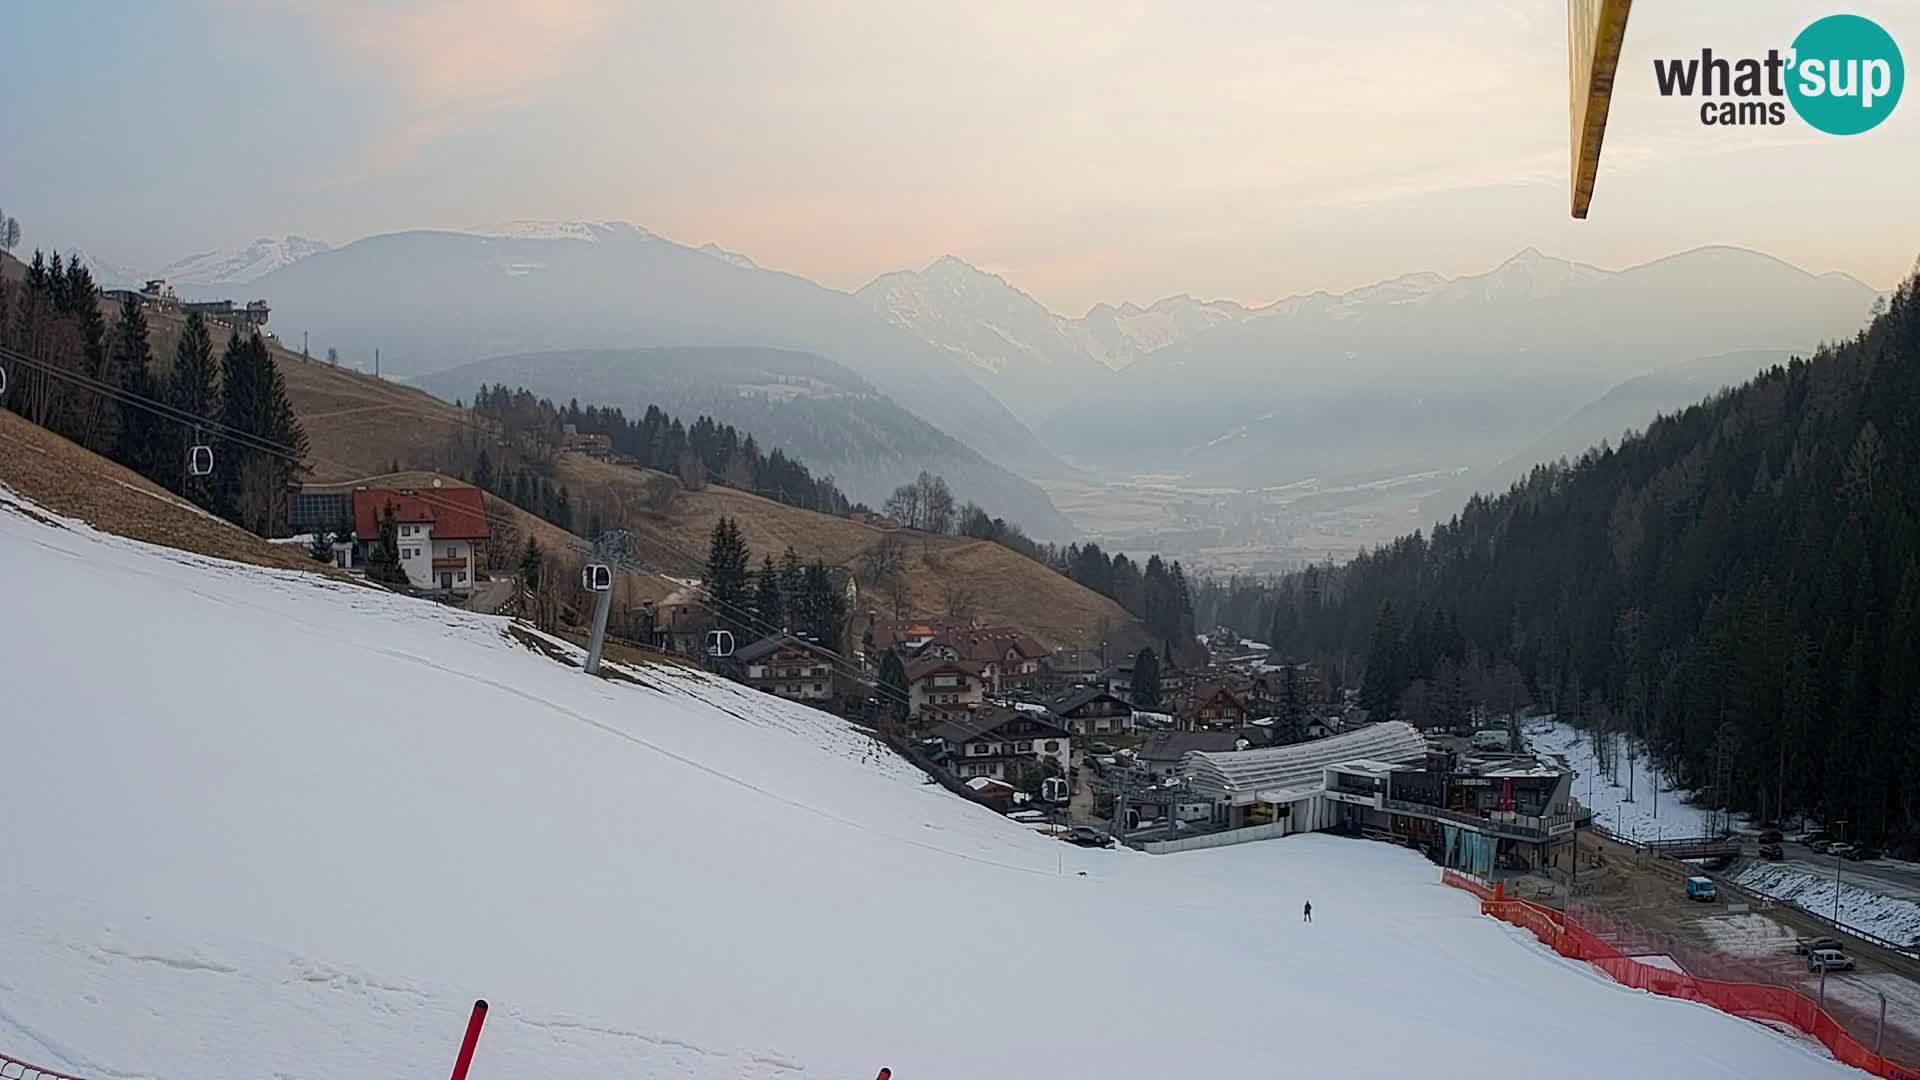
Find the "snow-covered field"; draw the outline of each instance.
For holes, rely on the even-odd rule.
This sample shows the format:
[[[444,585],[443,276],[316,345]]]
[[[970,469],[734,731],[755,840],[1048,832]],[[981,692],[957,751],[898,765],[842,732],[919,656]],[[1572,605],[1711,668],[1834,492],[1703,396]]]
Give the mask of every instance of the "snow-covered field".
[[[0,1051],[84,1076],[168,1080],[433,1076],[449,1069],[471,999],[493,1003],[473,1078],[867,1078],[887,1064],[898,1078],[1242,1075],[1475,1077],[1550,1063],[1555,1077],[1836,1078],[1857,1075],[1762,1027],[1616,986],[1490,918],[1406,849],[1316,836],[1166,857],[1071,848],[951,796],[827,716],[697,676],[641,669],[644,685],[591,679],[511,641],[504,622],[308,576],[226,564],[25,518],[0,488],[0,761]],[[1604,1053],[1565,1053],[1614,1031]]]
[[[1616,771],[1617,782],[1602,774],[1596,766],[1590,735],[1560,721],[1550,718],[1527,721],[1522,732],[1534,753],[1562,757],[1577,774],[1572,786],[1574,796],[1594,811],[1596,823],[1621,836],[1643,840],[1704,835],[1708,832],[1709,809],[1688,801],[1692,793],[1673,788],[1670,781],[1662,778],[1656,806],[1653,769],[1643,754],[1632,765],[1631,793],[1634,801],[1629,802],[1629,770],[1623,742]]]
[[[1838,919],[1845,925],[1903,945],[1920,942],[1920,902],[1892,897],[1848,883],[1843,868],[1839,888]],[[1771,897],[1789,902],[1828,918],[1835,915],[1835,881],[1832,872],[1817,874],[1795,865],[1755,863],[1743,870],[1735,880],[1742,886]]]

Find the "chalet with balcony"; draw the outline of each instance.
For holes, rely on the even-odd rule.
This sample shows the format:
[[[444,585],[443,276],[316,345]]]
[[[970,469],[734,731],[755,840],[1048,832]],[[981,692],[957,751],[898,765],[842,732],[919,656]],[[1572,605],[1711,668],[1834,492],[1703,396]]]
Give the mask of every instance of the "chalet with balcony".
[[[807,704],[824,705],[835,697],[836,685],[832,654],[820,646],[791,635],[772,635],[736,650],[734,658],[742,668],[744,681],[749,685],[768,694]]]
[[[1039,776],[1066,775],[1070,765],[1073,735],[1046,712],[994,706],[984,706],[954,712],[929,732],[939,743],[948,768],[962,780],[984,777],[1025,786],[1037,786]]]

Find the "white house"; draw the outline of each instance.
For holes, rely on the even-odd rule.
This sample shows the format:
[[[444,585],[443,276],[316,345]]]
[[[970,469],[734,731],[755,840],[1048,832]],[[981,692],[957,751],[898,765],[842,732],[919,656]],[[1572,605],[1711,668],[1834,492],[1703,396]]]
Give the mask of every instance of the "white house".
[[[471,591],[476,580],[478,547],[489,538],[483,496],[478,488],[462,487],[418,491],[411,489],[358,488],[352,493],[356,538],[362,560],[379,541],[380,525],[391,516],[400,563],[413,587],[424,590]]]

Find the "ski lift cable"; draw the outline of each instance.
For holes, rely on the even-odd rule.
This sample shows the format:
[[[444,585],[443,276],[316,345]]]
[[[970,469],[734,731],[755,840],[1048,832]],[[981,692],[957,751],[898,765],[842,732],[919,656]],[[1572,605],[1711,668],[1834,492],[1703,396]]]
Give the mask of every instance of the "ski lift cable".
[[[210,418],[199,416],[144,395],[91,378],[82,374],[23,357],[21,362],[81,385],[111,398],[119,403],[145,409],[164,419],[195,428],[195,438],[200,438],[200,428],[215,428],[217,438],[235,443],[246,449],[258,450],[300,465],[310,462],[335,466],[343,471],[354,472],[354,467],[326,456],[309,453],[304,461],[289,447],[254,434],[232,428]],[[415,496],[445,508],[469,513],[471,509],[422,491]],[[488,510],[485,515],[491,524],[517,525],[513,516]],[[0,353],[14,353],[1,346]]]
[[[696,590],[712,605],[741,624],[764,632],[769,636],[790,636],[786,631],[765,622],[755,613],[719,599],[701,583],[689,584],[635,559],[613,559],[623,572],[656,577]],[[832,648],[809,642],[813,649],[827,658],[830,664],[857,684],[885,693],[899,703],[910,703],[910,696],[897,689],[880,684],[850,658]],[[660,545],[691,559],[688,553],[669,542]],[[584,544],[576,543],[576,548],[584,548]]]
[[[36,359],[0,345],[0,354],[33,368],[93,390],[123,404],[145,409],[156,415],[185,426],[203,425],[214,430],[217,436],[246,448],[275,455],[297,466],[305,466],[307,461],[335,466],[353,472],[345,463],[310,453],[304,462],[291,447],[186,411],[141,394]],[[865,673],[852,659],[834,649],[812,642],[808,643],[858,683],[884,691],[905,702],[898,690],[868,679]],[[727,609],[729,616],[773,636],[787,632],[759,619],[754,613],[717,599],[703,584],[692,585],[710,604]],[[623,569],[685,585],[681,580],[628,559],[617,559]],[[472,509],[418,490],[414,497],[435,505],[469,514]],[[670,541],[657,537],[654,542],[699,567],[705,562]],[[515,518],[488,510],[483,513],[489,524],[518,527]],[[483,431],[488,430],[463,421],[448,421]],[[575,548],[586,548],[584,542],[575,542]]]
[[[271,454],[297,464],[301,463],[297,453],[291,448],[265,438],[180,409],[142,394],[95,379],[89,376],[19,354],[13,350],[0,347],[0,354],[26,366],[79,385],[121,403],[145,409],[161,417],[186,426],[210,428],[216,437],[236,442],[248,448]]]
[[[790,636],[787,631],[773,626],[760,618],[756,613],[719,599],[702,583],[689,584],[634,559],[617,558],[610,560],[624,572],[656,577],[697,590],[711,604],[743,625],[759,630],[770,636]],[[890,697],[898,703],[910,704],[910,694],[880,683],[854,661],[838,651],[809,641],[812,648],[826,657],[830,664],[857,684],[874,689]],[[692,561],[694,556],[670,541],[661,540],[659,545]],[[584,550],[585,544],[576,541],[575,547]]]

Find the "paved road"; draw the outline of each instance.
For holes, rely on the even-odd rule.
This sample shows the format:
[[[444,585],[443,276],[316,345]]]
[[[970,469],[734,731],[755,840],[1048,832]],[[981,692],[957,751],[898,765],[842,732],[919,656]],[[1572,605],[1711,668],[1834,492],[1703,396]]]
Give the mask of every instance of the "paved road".
[[[1839,863],[1840,881],[1887,896],[1920,902],[1920,864],[1884,859],[1857,862],[1843,859]],[[1782,845],[1786,857],[1784,864],[1816,876],[1830,879],[1834,876],[1836,860],[1832,857],[1817,854],[1802,845],[1788,843]]]
[[[494,579],[483,583],[469,595],[462,605],[465,609],[485,614],[494,614],[512,598],[515,584],[513,579]]]

